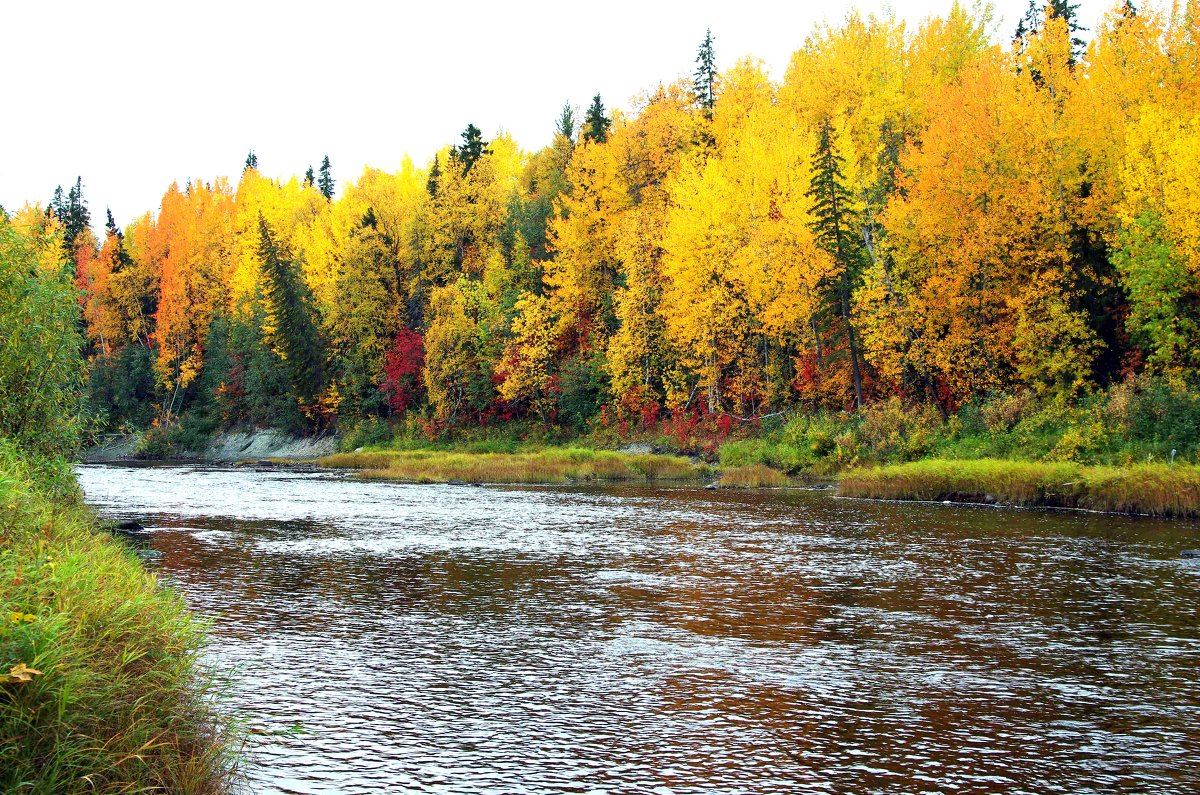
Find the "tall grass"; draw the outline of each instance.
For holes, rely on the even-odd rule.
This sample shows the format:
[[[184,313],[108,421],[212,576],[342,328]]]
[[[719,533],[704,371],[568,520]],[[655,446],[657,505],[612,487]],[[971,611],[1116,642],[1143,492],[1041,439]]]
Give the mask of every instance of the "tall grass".
[[[777,488],[789,485],[790,479],[783,473],[764,464],[753,464],[734,468],[722,471],[718,485],[723,488]]]
[[[839,493],[845,496],[909,500],[992,501],[1010,505],[1068,507],[1114,512],[1176,517],[1200,517],[1200,467],[1192,465],[1144,464],[1124,468],[1087,466],[1072,463],[1030,462],[990,459],[968,460],[929,459],[910,463],[847,471],[839,482]]]
[[[94,517],[81,505],[68,469],[44,467],[37,472],[0,438],[0,792],[63,795],[74,793],[221,793],[228,789],[234,765],[230,730],[213,711],[211,686],[198,662],[203,633],[177,596],[162,588],[123,544],[96,530]]]
[[[574,448],[548,448],[534,452],[494,453],[455,452],[440,450],[414,450],[341,453],[319,459],[322,466],[360,470],[363,477],[414,482],[462,482],[535,484],[598,481],[667,481],[698,480],[708,469],[683,457],[627,454],[617,452]]]

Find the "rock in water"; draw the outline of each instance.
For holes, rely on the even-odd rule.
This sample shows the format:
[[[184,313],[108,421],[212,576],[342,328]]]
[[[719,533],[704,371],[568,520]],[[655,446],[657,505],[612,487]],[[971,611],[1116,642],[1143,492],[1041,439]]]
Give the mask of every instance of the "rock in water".
[[[116,529],[123,532],[141,532],[145,530],[145,527],[140,523],[134,520],[125,520],[116,524]]]
[[[1200,550],[1184,550],[1180,553],[1182,558],[1187,558],[1200,559]]]

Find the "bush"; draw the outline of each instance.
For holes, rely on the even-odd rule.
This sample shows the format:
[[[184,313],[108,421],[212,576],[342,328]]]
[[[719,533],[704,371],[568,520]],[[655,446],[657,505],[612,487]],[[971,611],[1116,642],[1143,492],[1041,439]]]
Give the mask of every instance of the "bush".
[[[352,451],[362,447],[385,446],[392,441],[393,435],[390,425],[383,419],[376,417],[372,417],[361,420],[350,426],[342,436],[339,442],[339,451]]]
[[[53,456],[76,448],[81,428],[83,363],[81,353],[82,338],[78,331],[79,313],[70,273],[60,264],[61,236],[52,230],[19,229],[0,215],[0,435],[6,436],[25,450]]]

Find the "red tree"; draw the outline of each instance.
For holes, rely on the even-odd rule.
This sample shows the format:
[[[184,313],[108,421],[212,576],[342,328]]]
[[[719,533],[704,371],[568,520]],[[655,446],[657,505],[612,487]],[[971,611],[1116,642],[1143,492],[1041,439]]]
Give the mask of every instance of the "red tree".
[[[384,380],[381,387],[392,409],[397,412],[402,412],[410,405],[415,402],[421,391],[422,381],[421,375],[424,364],[424,354],[423,335],[416,331],[404,329],[396,336],[391,349],[387,352],[384,370]]]

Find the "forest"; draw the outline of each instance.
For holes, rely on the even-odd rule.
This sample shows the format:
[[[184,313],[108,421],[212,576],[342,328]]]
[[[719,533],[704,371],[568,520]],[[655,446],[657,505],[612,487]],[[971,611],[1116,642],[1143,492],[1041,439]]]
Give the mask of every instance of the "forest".
[[[742,427],[785,414],[848,413],[897,401],[942,423],[974,405],[1070,406],[1165,391],[1193,406],[1200,347],[1200,3],[1113,7],[1095,31],[1083,31],[1070,0],[1031,6],[1005,44],[995,45],[990,10],[959,5],[913,26],[891,16],[851,15],[810,32],[778,83],[752,58],[718,72],[712,34],[700,44],[692,77],[655,86],[623,112],[596,95],[586,107],[563,106],[547,147],[529,153],[505,133],[486,138],[474,124],[420,166],[406,157],[396,171],[372,168],[337,185],[329,158],[284,182],[265,177],[252,150],[237,180],[215,177],[169,185],[158,208],[122,225],[110,214],[97,237],[81,179],[48,202],[4,215],[7,236],[37,250],[47,269],[61,260],[78,296],[90,434],[151,429],[162,444],[235,426],[277,427],[299,434],[414,431],[428,436],[513,422],[580,435],[601,428],[633,432],[664,426]]]

